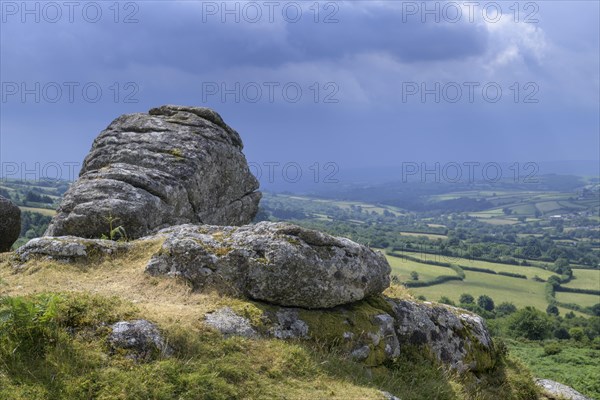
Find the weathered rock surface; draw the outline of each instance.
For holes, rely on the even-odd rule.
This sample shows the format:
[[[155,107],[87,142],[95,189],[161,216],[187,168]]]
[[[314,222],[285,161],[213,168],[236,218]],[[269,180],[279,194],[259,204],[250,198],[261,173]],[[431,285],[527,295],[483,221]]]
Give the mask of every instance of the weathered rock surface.
[[[9,251],[11,247],[18,238],[21,230],[21,212],[19,208],[9,200],[1,196],[0,197],[0,252],[4,252]]]
[[[235,227],[183,225],[162,230],[158,234],[166,237],[162,248],[148,263],[146,271],[154,275],[180,276],[188,280],[197,288],[217,288],[225,292],[241,294],[250,298],[280,305],[308,308],[326,308],[358,301],[370,295],[379,294],[389,286],[390,267],[384,255],[344,238],[339,238],[286,223],[261,222],[255,225]]]
[[[406,350],[423,352],[450,370],[461,373],[470,372],[483,372],[494,368],[497,356],[485,324],[481,318],[467,311],[443,305],[385,298],[380,296],[372,301],[367,300],[326,310],[309,310],[268,305],[261,306],[253,312],[253,322],[229,309],[218,311],[234,325],[241,325],[244,329],[219,329],[225,336],[236,335],[250,337],[245,333],[251,331],[253,335],[286,339],[296,339],[313,340],[321,344],[333,346],[338,351],[370,366],[376,366],[395,360]],[[213,326],[209,321],[215,313],[211,313],[206,316],[207,323]]]
[[[173,353],[172,351],[163,339],[157,326],[146,320],[134,320],[132,321],[121,321],[116,323],[111,326],[112,331],[108,339],[109,344],[113,352],[122,351],[129,357],[139,361],[148,361],[160,355],[167,356]]]
[[[421,303],[403,300],[391,301],[397,336],[412,345],[422,345],[428,348],[439,361],[460,372],[468,371],[481,371],[491,368],[495,362],[494,346],[484,321],[481,317],[458,308],[439,304]]]
[[[170,105],[152,109],[147,113],[122,115],[111,123],[95,140],[91,150],[85,160],[78,180],[65,195],[57,214],[46,231],[46,236],[59,236],[70,235],[88,238],[99,238],[110,231],[109,219],[113,219],[112,227],[123,226],[129,238],[138,238],[165,227],[187,223],[201,223],[219,225],[241,225],[250,222],[257,212],[260,195],[257,179],[251,174],[242,150],[243,146],[238,133],[227,125],[216,112],[206,108],[174,106]]]
[[[205,318],[205,322],[222,333],[225,337],[236,336],[240,336],[250,338],[258,337],[258,333],[256,331],[251,325],[248,319],[238,315],[229,307],[225,307],[214,312],[206,314]]]
[[[536,379],[536,384],[542,388],[547,392],[553,396],[556,396],[556,398],[567,400],[594,400],[587,397],[570,387],[554,381],[547,379]]]
[[[33,239],[15,251],[14,258],[20,262],[26,262],[35,258],[45,258],[68,262],[85,261],[98,256],[104,256],[115,255],[120,251],[126,251],[131,245],[124,242],[116,242],[108,240],[92,239],[87,239],[71,236],[63,237],[43,237]]]

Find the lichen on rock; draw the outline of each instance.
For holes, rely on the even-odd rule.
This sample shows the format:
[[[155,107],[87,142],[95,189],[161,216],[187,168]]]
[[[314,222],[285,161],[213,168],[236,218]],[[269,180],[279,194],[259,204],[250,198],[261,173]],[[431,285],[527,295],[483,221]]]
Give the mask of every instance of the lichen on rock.
[[[99,238],[104,234],[110,234],[110,229],[121,225],[129,238],[139,238],[165,227],[187,223],[203,223],[219,225],[241,225],[250,222],[256,213],[261,196],[256,178],[252,175],[242,151],[243,145],[238,133],[227,125],[215,111],[205,108],[167,105],[142,113],[122,115],[113,121],[96,139],[82,166],[79,178],[66,193],[55,216],[46,232],[47,236],[71,235],[88,238]]]
[[[382,254],[344,238],[339,238],[286,223],[261,222],[254,225],[235,227],[183,225],[162,230],[157,234],[166,237],[161,250],[152,257],[146,269],[151,275],[163,275],[178,276],[190,281],[197,289],[216,288],[225,293],[242,295],[250,298],[284,306],[310,308],[327,308],[358,301],[368,296],[382,293],[389,285],[390,266]]]

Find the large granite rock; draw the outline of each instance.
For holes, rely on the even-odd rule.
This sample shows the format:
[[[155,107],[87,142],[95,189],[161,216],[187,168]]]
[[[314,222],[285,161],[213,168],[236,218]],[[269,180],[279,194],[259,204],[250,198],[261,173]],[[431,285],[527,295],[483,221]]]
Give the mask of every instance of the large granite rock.
[[[129,238],[139,238],[165,227],[187,223],[201,223],[217,225],[242,225],[250,222],[256,214],[261,196],[256,178],[252,175],[242,151],[243,146],[239,134],[227,125],[216,112],[206,108],[174,106],[169,105],[152,109],[147,113],[122,115],[111,123],[95,140],[91,150],[85,160],[78,180],[65,195],[57,214],[46,231],[46,236],[59,236],[70,235],[88,238],[100,238],[103,234],[109,236],[111,228],[122,226]]]
[[[332,236],[286,223],[261,222],[255,225],[236,227],[185,225],[164,229],[158,233],[167,237],[161,249],[148,263],[147,270],[150,274],[179,276],[189,281],[197,288],[216,288],[231,294],[241,294],[250,298],[280,305],[310,308],[325,308],[358,301],[370,295],[379,294],[390,285],[390,267],[384,255],[347,239]]]
[[[9,251],[11,247],[18,238],[21,230],[21,212],[19,208],[9,200],[1,196],[0,197],[0,252],[4,252]]]

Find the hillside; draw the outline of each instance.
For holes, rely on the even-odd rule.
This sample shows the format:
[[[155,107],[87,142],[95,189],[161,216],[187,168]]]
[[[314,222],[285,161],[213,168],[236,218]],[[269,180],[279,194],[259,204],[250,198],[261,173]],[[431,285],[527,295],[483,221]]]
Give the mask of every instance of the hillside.
[[[290,398],[384,399],[383,390],[404,399],[460,399],[465,398],[496,399],[502,393],[503,398],[526,399],[538,398],[538,391],[519,363],[498,353],[497,365],[485,373],[458,375],[448,370],[416,345],[402,344],[399,358],[374,367],[352,359],[344,350],[344,346],[328,332],[342,315],[342,310],[314,311],[303,317],[311,322],[310,338],[285,340],[269,337],[255,339],[234,336],[226,338],[205,323],[205,315],[226,306],[260,326],[265,311],[274,306],[237,297],[223,296],[214,291],[196,292],[184,280],[152,276],[143,272],[148,260],[161,246],[160,240],[142,240],[134,243],[129,250],[111,256],[66,263],[41,257],[22,265],[10,254],[3,254],[0,266],[1,289],[4,296],[2,314],[5,322],[9,311],[14,312],[11,335],[3,338],[1,350],[3,360],[0,397],[20,399],[41,398],[128,398],[254,398]],[[174,355],[156,354],[149,360],[139,363],[129,359],[126,352],[111,354],[107,346],[108,325],[123,319],[131,320],[145,318],[157,324],[169,345],[174,349]],[[383,298],[374,297],[353,305],[351,311],[357,324],[382,309]],[[411,299],[400,286],[393,286],[384,293],[396,299]],[[24,341],[24,332],[30,340]]]

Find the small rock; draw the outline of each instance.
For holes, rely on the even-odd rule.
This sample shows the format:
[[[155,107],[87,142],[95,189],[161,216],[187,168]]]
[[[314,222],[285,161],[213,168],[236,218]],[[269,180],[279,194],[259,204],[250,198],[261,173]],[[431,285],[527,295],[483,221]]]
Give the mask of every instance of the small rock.
[[[39,257],[53,259],[61,261],[71,262],[80,260],[88,262],[91,257],[115,255],[120,251],[124,251],[129,248],[130,244],[123,242],[116,242],[108,240],[94,239],[86,239],[70,236],[64,237],[44,237],[32,239],[26,244],[17,249],[14,256],[15,260],[19,262],[26,262],[33,258]]]
[[[384,400],[402,400],[399,397],[395,396],[392,394],[386,391],[381,391],[384,397]]]
[[[137,361],[148,361],[155,358],[160,355],[165,356],[171,356],[172,350],[166,343],[161,335],[159,330],[156,325],[146,320],[134,320],[132,321],[121,321],[116,323],[111,326],[112,332],[108,339],[109,344],[114,353],[119,350],[124,350],[127,354],[127,356]]]
[[[236,314],[230,307],[224,307],[214,312],[206,314],[205,318],[205,322],[219,331],[226,337],[235,336],[240,336],[248,338],[255,338],[259,336],[255,329],[251,325],[249,320]]]
[[[272,336],[279,339],[307,339],[308,337],[309,328],[307,324],[299,318],[297,310],[280,308],[276,313],[277,323],[269,329],[268,333]]]
[[[570,387],[554,381],[547,379],[535,379],[536,384],[552,395],[567,400],[594,400],[587,397]]]
[[[0,252],[5,252],[9,251],[14,243],[18,238],[21,230],[21,212],[19,208],[9,200],[1,196],[0,197]]]
[[[361,361],[366,360],[369,356],[371,351],[369,346],[367,345],[362,346],[356,349],[351,352],[351,357],[356,360]]]

